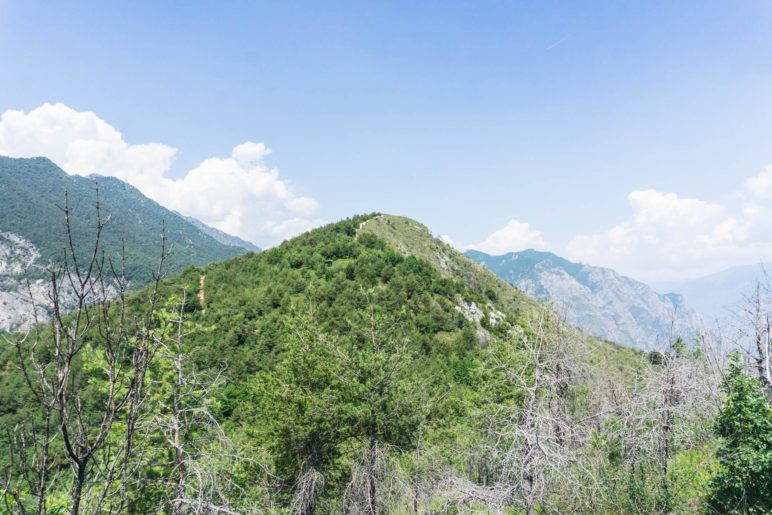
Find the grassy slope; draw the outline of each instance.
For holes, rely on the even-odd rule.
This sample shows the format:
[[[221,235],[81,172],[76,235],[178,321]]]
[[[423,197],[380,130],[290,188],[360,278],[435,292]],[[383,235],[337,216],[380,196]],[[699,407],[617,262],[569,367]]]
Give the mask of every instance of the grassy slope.
[[[474,291],[488,294],[503,309],[514,314],[522,310],[536,305],[535,301],[485,269],[442,241],[433,237],[426,226],[408,218],[391,215],[379,215],[363,223],[359,231],[363,233],[371,233],[382,239],[389,245],[404,255],[411,255],[431,263],[444,275],[460,278],[464,284]]]
[[[409,218],[391,215],[378,215],[362,223],[360,233],[373,233],[404,255],[413,255],[430,263],[442,273],[460,278],[472,290],[484,293],[493,292],[498,306],[503,310],[516,314],[540,305],[538,302],[500,278],[484,266],[475,262],[449,245],[432,236],[428,228]],[[584,336],[591,351],[587,358],[591,364],[628,376],[636,369],[644,356],[642,352],[589,336]]]

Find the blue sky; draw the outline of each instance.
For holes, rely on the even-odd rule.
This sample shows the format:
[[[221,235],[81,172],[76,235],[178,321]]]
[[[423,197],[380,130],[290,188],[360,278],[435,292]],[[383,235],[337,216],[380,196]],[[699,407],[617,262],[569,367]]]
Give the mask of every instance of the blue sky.
[[[30,112],[45,103],[61,103],[76,112],[91,112],[121,133],[128,145],[156,142],[176,149],[165,176],[179,179],[211,157],[227,158],[240,142],[262,142],[273,151],[250,154],[266,170],[278,169],[279,181],[295,195],[282,205],[289,217],[331,221],[360,212],[381,211],[412,216],[460,245],[476,244],[493,252],[531,244],[650,280],[670,280],[772,257],[769,228],[756,220],[770,206],[763,176],[755,192],[744,184],[772,162],[772,3],[766,1],[594,2],[90,2],[0,1],[0,109]],[[671,214],[703,210],[709,219],[690,225],[693,247],[678,246],[684,227],[670,233],[645,213],[663,203]],[[270,245],[279,236],[277,219],[272,233],[249,232],[250,219],[230,226],[222,214],[204,220]],[[754,227],[699,246],[723,231],[750,224]],[[517,234],[502,233],[491,243],[490,234],[508,227]],[[635,242],[619,239],[619,232],[632,232]],[[25,153],[6,143],[5,153]],[[288,207],[297,197],[303,208]]]

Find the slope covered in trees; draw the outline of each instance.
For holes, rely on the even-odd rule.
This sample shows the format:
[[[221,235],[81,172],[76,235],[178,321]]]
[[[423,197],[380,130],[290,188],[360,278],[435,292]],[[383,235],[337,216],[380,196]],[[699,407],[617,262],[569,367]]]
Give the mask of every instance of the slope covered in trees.
[[[652,356],[587,337],[483,268],[437,240],[419,223],[400,217],[367,214],[311,231],[261,254],[251,254],[187,271],[121,302],[107,300],[89,313],[99,322],[78,330],[79,316],[62,316],[34,336],[8,338],[1,357],[0,420],[3,429],[1,486],[8,509],[36,512],[36,506],[80,512],[268,513],[605,512],[645,513],[689,510],[704,506],[716,462],[711,422],[717,409],[715,371],[701,349],[675,341]],[[62,434],[79,436],[71,450]],[[26,366],[31,381],[18,371]]]
[[[84,255],[88,253],[97,217],[95,206],[97,186],[101,216],[109,219],[109,229],[104,232],[100,248],[116,268],[123,268],[122,274],[134,290],[151,281],[160,251],[162,234],[169,253],[165,262],[169,273],[178,273],[192,265],[201,265],[239,255],[255,248],[245,249],[238,240],[208,228],[200,222],[193,223],[144,196],[135,188],[113,177],[70,176],[46,158],[17,159],[0,156],[0,329],[20,329],[30,326],[36,308],[40,318],[46,319],[50,311],[49,293],[43,280],[49,277],[48,264],[62,262],[70,235],[73,239],[74,248]],[[71,234],[66,231],[63,210],[67,207]]]
[[[12,158],[0,156],[0,232],[10,233],[20,236],[35,246],[39,254],[38,265],[60,259],[67,242],[61,209],[64,205],[64,193],[67,193],[76,248],[86,251],[89,247],[96,220],[94,208],[96,187],[98,183],[102,216],[110,216],[110,230],[105,232],[102,250],[117,259],[125,243],[127,279],[145,285],[151,280],[153,265],[157,261],[162,228],[166,233],[168,244],[174,248],[167,261],[169,273],[178,273],[194,263],[200,265],[229,258],[245,252],[244,248],[220,243],[177,214],[170,211],[144,196],[135,188],[115,178],[94,176],[86,177],[67,174],[47,158]]]

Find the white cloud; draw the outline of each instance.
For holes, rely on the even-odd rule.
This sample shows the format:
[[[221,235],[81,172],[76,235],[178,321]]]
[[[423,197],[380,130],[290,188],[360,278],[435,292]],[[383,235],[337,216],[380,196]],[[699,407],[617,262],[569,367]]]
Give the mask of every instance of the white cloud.
[[[765,168],[762,172],[746,180],[744,183],[746,190],[758,198],[768,198],[772,197],[772,165]]]
[[[456,245],[449,235],[443,234],[436,237],[444,243],[450,246],[463,251],[462,247],[458,245]]]
[[[473,248],[490,254],[497,255],[524,250],[530,248],[545,249],[549,247],[539,231],[532,230],[529,224],[512,219],[504,227],[495,231],[485,240],[477,244],[471,245],[468,248]]]
[[[262,162],[264,158],[273,152],[262,143],[246,142],[235,147],[232,152],[232,157],[242,166],[247,167]]]
[[[27,113],[16,110],[5,111],[0,118],[0,154],[18,157],[46,156],[71,174],[87,175],[95,173],[117,177],[135,186],[146,195],[166,207],[197,218],[208,224],[262,245],[270,245],[322,223],[314,214],[318,206],[314,199],[296,195],[287,181],[280,178],[277,169],[266,166],[265,159],[272,151],[263,143],[247,141],[234,147],[230,157],[215,157],[205,160],[180,179],[167,178],[176,149],[160,143],[128,144],[117,130],[92,112],[79,112],[61,103],[43,105]]]
[[[632,191],[628,197],[631,210],[630,218],[601,233],[577,236],[566,245],[566,257],[596,265],[607,266],[637,278],[650,281],[668,281],[697,277],[735,265],[751,263],[772,257],[772,236],[768,209],[750,202],[735,212],[723,205],[698,199],[680,197],[673,193],[664,193],[654,190]]]
[[[287,182],[279,179],[277,170],[266,167],[261,156],[271,152],[262,144],[248,142],[235,147],[231,158],[210,158],[200,164],[180,180],[162,179],[163,188],[156,188],[154,193],[162,204],[200,219],[226,232],[260,242],[281,240],[288,236],[300,233],[322,222],[312,217],[318,206],[314,199],[295,195]],[[263,146],[262,155],[257,151]]]

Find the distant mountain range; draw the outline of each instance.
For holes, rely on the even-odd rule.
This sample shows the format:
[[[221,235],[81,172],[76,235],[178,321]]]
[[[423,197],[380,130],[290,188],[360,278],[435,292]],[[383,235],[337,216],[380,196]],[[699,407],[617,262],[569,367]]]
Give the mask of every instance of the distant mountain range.
[[[45,306],[46,296],[43,272],[46,264],[60,259],[67,240],[62,209],[65,190],[68,194],[75,248],[84,254],[92,244],[96,218],[94,206],[97,183],[102,215],[111,217],[102,237],[102,247],[109,257],[118,258],[125,243],[126,255],[126,276],[133,287],[139,287],[150,281],[159,256],[162,228],[164,228],[170,253],[166,262],[166,273],[177,274],[192,265],[203,265],[259,249],[253,245],[171,211],[144,196],[139,190],[113,177],[69,175],[47,158],[11,158],[0,156],[0,330],[17,328],[29,322],[32,306],[26,293],[25,278],[32,279],[33,297]]]
[[[652,285],[659,291],[674,291],[685,296],[689,302],[702,316],[706,323],[720,322],[731,316],[733,311],[742,304],[745,296],[749,294],[754,287],[757,280],[763,280],[765,271],[772,274],[772,263],[757,264],[733,267],[723,271],[696,279],[677,283],[664,283]]]
[[[219,242],[225,245],[241,248],[255,252],[261,252],[262,249],[258,246],[252,243],[205,224],[198,219],[180,214],[175,211],[175,213],[180,215],[184,219],[194,225],[204,233],[210,236]]]
[[[589,334],[614,342],[645,349],[653,348],[667,341],[672,333],[686,337],[694,336],[701,325],[700,316],[687,303],[683,296],[675,293],[659,294],[645,284],[606,268],[595,267],[569,261],[552,253],[529,250],[497,256],[492,256],[479,251],[471,250],[465,253],[469,258],[484,265],[503,279],[537,299],[552,303],[558,311],[566,316],[567,321],[579,327]]]

